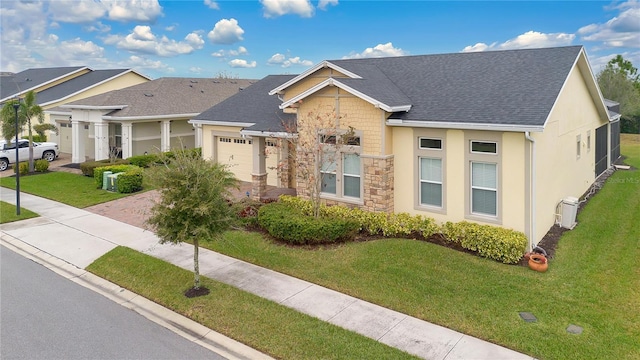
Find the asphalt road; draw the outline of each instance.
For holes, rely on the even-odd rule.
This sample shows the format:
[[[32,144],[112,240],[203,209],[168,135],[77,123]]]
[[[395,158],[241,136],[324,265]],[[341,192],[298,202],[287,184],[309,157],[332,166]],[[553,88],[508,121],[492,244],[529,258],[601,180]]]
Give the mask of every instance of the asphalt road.
[[[40,265],[0,245],[0,358],[4,360],[19,359],[80,359],[84,360],[91,359],[226,359],[221,356],[189,341],[184,338],[90,290],[68,280]]]

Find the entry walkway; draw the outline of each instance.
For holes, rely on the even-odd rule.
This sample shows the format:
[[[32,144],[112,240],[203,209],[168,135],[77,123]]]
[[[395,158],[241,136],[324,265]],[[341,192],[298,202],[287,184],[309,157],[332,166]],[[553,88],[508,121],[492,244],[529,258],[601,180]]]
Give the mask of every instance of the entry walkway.
[[[533,359],[528,356],[497,345],[372,304],[305,281],[260,267],[205,249],[200,250],[200,270],[202,275],[230,285],[281,304],[426,359],[448,360],[457,359]],[[37,213],[40,217],[2,225],[0,233],[3,241],[20,241],[82,269],[107,252],[119,245],[126,246],[192,271],[193,250],[190,244],[177,245],[159,244],[158,239],[152,232],[87,211],[28,194],[21,193],[21,206]],[[2,187],[0,199],[15,205],[15,192]]]

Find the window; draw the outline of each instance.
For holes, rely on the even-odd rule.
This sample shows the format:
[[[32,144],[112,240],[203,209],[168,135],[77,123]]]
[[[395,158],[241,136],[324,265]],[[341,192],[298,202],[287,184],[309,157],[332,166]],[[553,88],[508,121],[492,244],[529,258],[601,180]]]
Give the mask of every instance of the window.
[[[419,190],[420,194],[420,204],[423,205],[442,207],[442,160],[434,158],[420,158],[420,186]]]
[[[234,144],[246,144],[246,140],[244,139],[239,139],[235,138],[237,139],[233,139]]]
[[[576,153],[577,159],[580,159],[581,155],[581,136],[579,133],[576,138]]]
[[[321,192],[326,193],[332,194],[336,195],[336,173],[337,167],[336,156],[335,152],[326,152],[322,154],[322,161],[320,170],[321,176]]]
[[[419,148],[422,149],[426,149],[441,150],[442,148],[442,140],[440,139],[426,138],[420,138],[419,141]]]
[[[344,196],[360,198],[360,159],[359,155],[351,153],[343,154],[343,170]]]
[[[474,153],[495,154],[497,154],[497,143],[493,142],[472,141],[471,144],[471,152]]]
[[[591,131],[589,131],[591,130],[587,131],[587,152],[590,152],[591,148]]]
[[[497,216],[497,164],[478,162],[471,162],[471,212],[474,214]]]
[[[230,143],[231,143],[231,139],[230,138],[220,137],[219,140],[219,142]]]

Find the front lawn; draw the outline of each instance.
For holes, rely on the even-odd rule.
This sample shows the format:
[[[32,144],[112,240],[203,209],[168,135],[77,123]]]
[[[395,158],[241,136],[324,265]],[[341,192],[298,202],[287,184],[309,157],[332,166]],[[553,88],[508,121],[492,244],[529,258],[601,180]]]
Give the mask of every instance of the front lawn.
[[[33,194],[79,208],[83,208],[121,198],[130,195],[111,192],[96,188],[93,178],[81,175],[64,172],[48,172],[48,173],[29,175],[20,177],[20,187],[22,192]],[[4,177],[0,179],[0,186],[15,189],[16,187],[16,177]]]
[[[21,207],[20,211],[20,215],[16,215],[16,206],[0,200],[0,223],[7,223],[22,220],[39,216],[39,215],[22,207]]]

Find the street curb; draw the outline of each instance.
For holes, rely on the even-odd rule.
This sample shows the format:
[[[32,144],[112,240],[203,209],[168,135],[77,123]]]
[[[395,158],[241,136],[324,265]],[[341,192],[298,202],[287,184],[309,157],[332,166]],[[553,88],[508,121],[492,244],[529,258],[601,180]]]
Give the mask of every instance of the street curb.
[[[0,230],[0,245],[25,257],[82,286],[100,294],[117,303],[172,331],[188,340],[196,343],[231,360],[255,360],[262,359],[269,360],[273,358],[239,342],[214,331],[184,316],[174,312],[154,302],[60,259],[48,253],[19,240]]]

